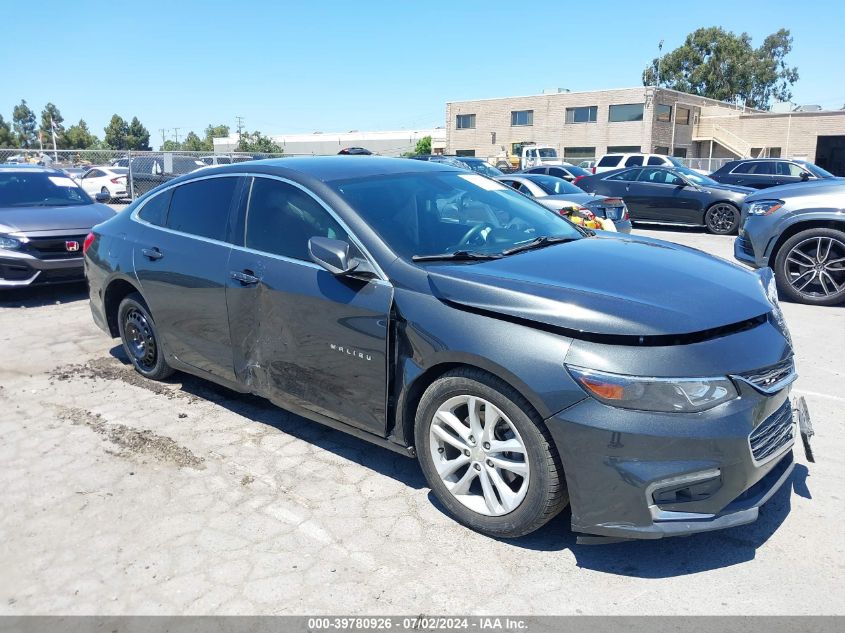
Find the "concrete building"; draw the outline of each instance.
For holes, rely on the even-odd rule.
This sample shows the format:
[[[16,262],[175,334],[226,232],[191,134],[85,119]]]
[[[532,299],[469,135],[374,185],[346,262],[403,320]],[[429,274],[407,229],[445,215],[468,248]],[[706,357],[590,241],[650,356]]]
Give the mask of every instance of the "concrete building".
[[[545,92],[539,95],[446,103],[446,153],[492,157],[505,150],[510,152],[515,143],[534,142],[554,146],[565,159],[575,163],[611,152],[653,152],[693,159],[722,159],[746,156],[780,156],[806,159],[845,174],[845,111],[828,111],[776,113],[759,111],[672,90],[647,87],[585,92]],[[708,161],[701,160],[695,166],[707,166]],[[720,161],[709,161],[716,168]]]
[[[341,150],[348,147],[363,147],[376,154],[387,156],[396,156],[413,151],[418,141],[426,136],[432,136],[432,152],[442,153],[446,145],[446,130],[442,128],[415,130],[382,131],[335,133],[316,132],[308,134],[288,134],[270,135],[270,138],[282,148],[286,155],[327,155],[336,154]],[[234,152],[239,139],[236,134],[229,137],[213,139],[215,153]]]

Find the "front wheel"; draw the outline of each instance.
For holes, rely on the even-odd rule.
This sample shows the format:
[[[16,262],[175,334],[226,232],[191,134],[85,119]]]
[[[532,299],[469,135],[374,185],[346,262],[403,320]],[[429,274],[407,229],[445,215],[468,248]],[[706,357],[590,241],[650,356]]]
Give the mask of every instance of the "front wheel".
[[[815,228],[803,231],[789,238],[779,249],[775,259],[774,268],[778,288],[781,294],[792,301],[813,305],[830,306],[845,302],[845,232],[833,229]]]
[[[720,235],[726,235],[734,233],[737,229],[739,223],[740,215],[739,210],[733,205],[729,203],[716,203],[709,208],[705,214],[705,224],[709,232]]]
[[[510,386],[479,370],[466,368],[449,372],[429,386],[420,401],[415,419],[415,435],[421,467],[432,490],[453,517],[468,527],[493,537],[510,538],[522,536],[539,528],[560,512],[568,502],[559,455],[543,422],[525,399]]]
[[[137,293],[132,293],[122,300],[118,309],[118,319],[119,333],[126,353],[134,367],[141,375],[153,380],[163,380],[170,376],[174,371],[166,362],[154,321],[142,297]]]

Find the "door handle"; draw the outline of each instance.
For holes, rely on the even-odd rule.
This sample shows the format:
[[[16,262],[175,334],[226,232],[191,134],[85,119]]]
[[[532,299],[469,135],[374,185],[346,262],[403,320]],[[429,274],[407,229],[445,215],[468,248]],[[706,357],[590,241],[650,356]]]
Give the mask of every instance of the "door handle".
[[[239,282],[244,285],[251,285],[256,284],[260,282],[260,278],[252,274],[251,275],[251,271],[231,271],[230,274],[231,278]]]
[[[145,248],[141,250],[144,256],[151,260],[157,260],[161,259],[164,255],[157,247],[151,248]]]

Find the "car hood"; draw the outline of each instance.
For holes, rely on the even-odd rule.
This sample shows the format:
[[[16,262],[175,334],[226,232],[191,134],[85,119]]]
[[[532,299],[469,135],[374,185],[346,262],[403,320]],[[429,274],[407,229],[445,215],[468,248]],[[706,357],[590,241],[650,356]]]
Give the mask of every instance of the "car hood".
[[[96,203],[91,205],[42,207],[38,206],[28,207],[14,207],[0,208],[0,232],[7,233],[28,233],[46,231],[77,230],[89,230],[94,226],[114,216],[115,212],[108,206]]]
[[[761,190],[748,197],[746,201],[755,201],[764,199],[781,198],[833,194],[840,196],[845,196],[845,178],[827,178],[776,186]]]
[[[735,185],[718,183],[714,184],[705,184],[697,185],[700,189],[712,191],[725,191],[748,195],[756,192],[757,189]]]
[[[516,254],[501,259],[472,263],[454,263],[432,266],[428,271],[432,290],[438,298],[457,307],[568,330],[575,337],[579,333],[626,336],[658,336],[691,334],[739,324],[772,311],[759,277],[743,268],[693,249],[643,237],[608,234]]]

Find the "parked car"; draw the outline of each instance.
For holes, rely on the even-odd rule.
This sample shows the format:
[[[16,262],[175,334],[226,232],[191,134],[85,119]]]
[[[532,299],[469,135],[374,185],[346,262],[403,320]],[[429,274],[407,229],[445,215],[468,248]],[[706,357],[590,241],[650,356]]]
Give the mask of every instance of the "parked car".
[[[592,173],[592,168],[596,166],[596,161],[590,160],[586,160],[580,162],[577,166]]]
[[[632,228],[627,208],[621,198],[614,198],[588,193],[560,178],[543,174],[521,173],[500,176],[497,180],[534,199],[539,203],[551,210],[562,215],[568,215],[583,208],[600,218],[611,220],[619,232],[630,233]]]
[[[372,155],[372,152],[364,148],[360,147],[348,147],[343,149],[338,152],[339,155]]]
[[[594,174],[600,173],[625,167],[648,166],[684,167],[683,163],[677,158],[658,154],[636,153],[611,153],[605,155],[598,160],[592,170]]]
[[[739,234],[733,245],[736,259],[756,268],[769,267],[773,269],[781,295],[801,303],[830,306],[845,302],[845,179],[819,178],[805,184],[796,184],[767,189],[750,195],[742,209],[742,216]]]
[[[534,167],[526,170],[522,173],[539,174],[546,174],[554,177],[561,178],[571,183],[579,177],[591,175],[591,172],[576,166],[566,164],[558,166],[550,166]]]
[[[504,175],[502,171],[491,165],[483,159],[474,157],[446,155],[424,155],[420,156],[413,156],[412,158],[434,162],[444,163],[464,168],[491,178],[495,178]]]
[[[720,184],[688,168],[640,167],[602,173],[577,179],[575,184],[584,190],[607,196],[624,198],[632,221],[684,225],[705,226],[709,232],[716,234],[730,234],[736,232],[739,222],[741,205],[752,189]]]
[[[127,178],[129,171],[128,167],[93,167],[85,172],[77,181],[84,190],[90,195],[101,193],[108,195],[110,199],[119,199],[128,197],[129,193],[127,189]]]
[[[37,166],[0,166],[0,290],[34,285],[78,281],[84,280],[82,253],[84,241],[93,226],[114,216],[114,210],[100,203],[108,199],[108,194],[97,194],[96,202],[73,180],[61,171]]]
[[[61,171],[79,183],[79,179],[88,171],[89,167],[62,167]]]
[[[728,162],[711,174],[711,178],[723,184],[741,185],[758,189],[763,189],[775,186],[825,179],[833,179],[834,175],[819,167],[806,161],[791,159],[760,158],[756,159],[742,159]]]
[[[131,176],[134,195],[137,197],[170,180],[180,175],[186,174],[207,167],[203,160],[190,156],[175,155],[168,153],[162,153],[153,155],[145,155],[132,158],[132,165]]]
[[[795,435],[789,393],[795,374],[791,347],[767,268],[757,274],[693,249],[638,236],[586,232],[498,182],[441,164],[385,158],[296,157],[214,168],[166,183],[92,231],[85,257],[94,322],[121,342],[137,372],[161,380],[178,368],[240,391],[256,393],[287,409],[417,459],[437,500],[459,521],[487,535],[515,538],[548,522],[569,503],[574,531],[617,538],[656,538],[736,526],[754,521],[762,504],[791,476]]]

